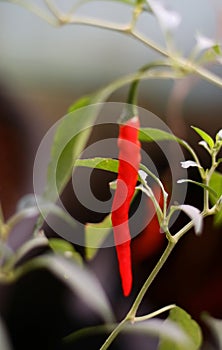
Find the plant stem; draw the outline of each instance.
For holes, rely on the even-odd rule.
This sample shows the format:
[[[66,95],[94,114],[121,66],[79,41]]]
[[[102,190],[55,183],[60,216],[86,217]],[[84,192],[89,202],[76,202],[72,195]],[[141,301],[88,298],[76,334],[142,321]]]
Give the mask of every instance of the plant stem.
[[[170,310],[175,307],[177,306],[174,304],[170,304],[172,305],[168,305],[164,307],[153,312],[143,316],[136,317],[134,318],[134,322],[142,322],[148,320],[161,314],[162,313],[163,313]]]
[[[168,236],[168,244],[165,250],[154,268],[145,282],[137,296],[127,315],[118,326],[114,329],[100,349],[101,350],[106,350],[111,344],[120,332],[124,327],[126,323],[130,321],[133,322],[141,321],[149,318],[149,315],[138,317],[135,316],[141,303],[148,289],[164,265],[171,253],[179,239],[193,227],[193,221],[191,221],[186,225],[173,236]],[[212,215],[216,212],[213,210],[208,210],[208,212],[202,212],[203,218],[210,215]]]
[[[88,336],[97,334],[101,334],[109,332],[113,332],[111,331],[118,326],[117,325],[116,323],[112,324],[100,324],[102,325],[91,326],[79,329],[73,333],[70,334],[64,338],[63,337],[63,342],[66,343],[72,343],[79,339],[79,338],[83,338],[84,336]]]
[[[172,61],[171,66],[174,66],[184,71],[188,71],[186,75],[191,74],[196,74],[202,78],[222,88],[222,79],[218,76],[214,74],[206,69],[195,64],[186,59],[176,56],[166,50],[134,29],[132,30],[129,25],[122,26],[117,24],[104,22],[87,18],[80,18],[78,19],[74,19],[67,23],[74,24],[81,24],[88,25],[119,32],[130,36],[136,39],[148,47],[160,54],[168,58]]]
[[[173,241],[169,241],[167,246],[165,250],[154,268],[145,282],[135,300],[127,316],[127,318],[132,320],[134,319],[138,309],[148,289],[155,278],[165,263],[172,251],[177,241],[171,240]]]
[[[222,79],[218,76],[212,73],[206,69],[193,63],[189,60],[172,53],[158,45],[150,39],[146,37],[141,33],[133,28],[131,23],[125,25],[121,25],[116,23],[111,23],[94,18],[82,17],[70,17],[70,13],[63,14],[52,4],[50,0],[45,0],[46,5],[49,7],[50,11],[54,14],[55,18],[50,17],[38,7],[23,0],[6,0],[9,2],[17,4],[21,6],[34,13],[50,24],[54,26],[58,26],[70,24],[82,25],[86,25],[110,30],[124,34],[136,39],[154,51],[170,59],[172,68],[174,66],[175,68],[185,72],[185,75],[191,74],[195,74],[204,79],[222,88]]]
[[[164,49],[158,45],[150,39],[149,39],[143,35],[138,31],[134,30],[132,30],[127,33],[133,38],[136,39],[142,43],[163,56],[168,57],[166,58],[170,57],[169,53]]]
[[[55,17],[58,21],[62,20],[63,16],[64,16],[56,6],[55,3],[50,0],[44,0],[45,3],[49,10]]]
[[[125,323],[129,322],[127,318],[124,318],[112,332],[101,347],[100,350],[104,350],[108,349],[108,348],[112,343],[117,336],[124,327]]]
[[[104,350],[108,349],[108,348],[117,336],[124,327],[127,322],[132,321],[130,322],[135,322],[135,316],[138,309],[149,287],[163,266],[168,258],[174,247],[177,241],[171,240],[173,241],[169,241],[167,246],[164,252],[158,262],[145,282],[135,300],[130,310],[126,316],[118,326],[114,329],[100,349],[100,350]]]
[[[88,17],[78,17],[74,18],[75,17],[71,18],[72,19],[67,18],[67,21],[62,24],[82,25],[91,26],[103,29],[111,30],[115,32],[128,33],[129,31],[129,26],[127,25],[123,25],[106,21],[104,21]]]
[[[203,209],[206,213],[209,209],[209,192],[208,190],[204,188],[203,197]],[[209,184],[208,177],[205,179],[203,179],[203,183],[207,186],[209,186]]]

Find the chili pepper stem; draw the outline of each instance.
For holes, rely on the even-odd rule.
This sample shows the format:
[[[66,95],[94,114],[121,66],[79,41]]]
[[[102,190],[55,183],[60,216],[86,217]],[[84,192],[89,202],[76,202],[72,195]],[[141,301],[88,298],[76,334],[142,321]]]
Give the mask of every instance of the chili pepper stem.
[[[100,349],[100,350],[104,350],[108,349],[108,348],[118,335],[122,329],[123,329],[125,324],[130,321],[130,322],[134,322],[135,320],[136,314],[139,307],[143,298],[149,287],[163,266],[171,253],[173,249],[176,244],[176,242],[168,242],[168,244],[166,248],[158,262],[149,276],[142,287],[127,315],[126,316],[122,321],[113,331],[106,340],[105,342]]]

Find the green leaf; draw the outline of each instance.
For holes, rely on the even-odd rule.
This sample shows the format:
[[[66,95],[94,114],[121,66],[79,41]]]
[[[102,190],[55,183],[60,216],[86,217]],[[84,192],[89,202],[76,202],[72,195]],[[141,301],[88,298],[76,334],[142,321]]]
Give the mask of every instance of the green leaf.
[[[189,347],[191,345],[189,339],[183,329],[176,323],[171,320],[165,321],[158,319],[153,319],[141,322],[137,322],[131,325],[127,325],[123,328],[123,332],[137,333],[141,333],[149,335],[158,337],[179,347],[175,347],[169,348],[170,350],[185,349],[185,348],[180,348],[180,346],[186,346],[186,349],[193,350],[193,349]]]
[[[188,350],[186,349],[193,350],[197,350],[200,348],[202,341],[202,335],[201,330],[198,324],[192,319],[190,315],[181,308],[177,307],[176,307],[172,309],[171,310],[167,319],[165,322],[169,321],[174,322],[183,330],[190,340],[190,344],[188,348],[186,344],[176,344],[174,341],[170,340],[162,339],[160,340],[158,350]]]
[[[195,181],[191,179],[181,179],[177,181],[178,184],[187,183],[187,182],[192,183],[201,187],[207,190],[208,192],[209,190],[210,195],[213,198],[217,200],[218,199],[218,195],[217,194],[212,187],[206,185],[202,183]]]
[[[45,217],[50,214],[54,214],[55,215],[63,220],[72,227],[74,228],[76,227],[76,223],[74,219],[64,210],[57,205],[51,202],[49,202],[39,197],[38,200],[38,206],[29,207],[17,212],[6,222],[7,228],[9,231],[19,223],[24,220],[31,217],[35,217],[39,215],[41,213]]]
[[[75,260],[65,258],[60,255],[53,255],[49,254],[33,259],[14,270],[14,273],[12,277],[11,276],[12,280],[18,279],[25,274],[37,269],[45,268],[49,271],[65,284],[74,293],[93,310],[102,316],[106,322],[113,322],[113,314],[108,300],[99,282],[94,274],[84,266],[81,266],[74,261]]]
[[[219,211],[219,212],[215,214],[214,219],[214,224],[217,228],[218,227],[222,225],[222,210]]]
[[[124,3],[132,6],[136,6],[137,2],[137,0],[113,0],[116,2]]]
[[[12,349],[8,335],[6,329],[2,320],[0,318],[0,349],[5,350],[12,350]]]
[[[179,345],[181,344],[185,345],[186,343],[187,348],[185,349],[189,349],[190,342],[189,339],[185,333],[176,323],[171,321],[165,322],[159,319],[151,319],[149,320],[136,322],[130,323],[132,322],[127,323],[122,327],[121,331],[122,333],[137,334],[142,335],[140,334],[146,335],[149,337],[161,337],[161,339],[165,339]],[[78,330],[70,334],[64,338],[64,342],[69,344],[73,343],[78,339],[86,335],[104,334],[108,332],[111,333],[119,324],[106,324],[104,325],[100,325],[93,327],[89,327]],[[173,350],[174,348],[170,349]]]
[[[220,197],[221,197],[222,193],[222,174],[220,172],[216,171],[212,174],[209,184],[210,186],[214,191],[217,195],[216,200],[210,193],[210,199],[213,205],[214,204],[215,204]]]
[[[141,128],[139,134],[139,140],[142,142],[164,141],[173,141],[178,143],[186,149],[192,156],[195,160],[197,159],[194,151],[186,141],[178,137],[177,137],[171,133],[160,129],[152,128]]]
[[[68,113],[74,112],[81,108],[83,108],[91,104],[93,102],[91,102],[94,97],[94,95],[86,95],[82,97],[81,97],[71,105],[68,109]]]
[[[129,5],[134,7],[139,4],[143,5],[143,10],[149,11],[150,13],[150,9],[147,5],[147,4],[146,0],[115,0],[113,1],[118,2]]]
[[[222,194],[222,174],[216,171],[212,174],[209,185],[212,189],[216,192],[217,196],[216,198],[210,194],[210,200],[213,205],[221,198]],[[214,217],[214,222],[215,226],[221,226],[222,224],[222,210],[221,210],[217,212]]]
[[[157,73],[155,71],[146,69],[148,70],[146,72],[133,74],[123,77],[113,82],[93,95],[84,97],[79,100],[69,109],[70,113],[62,120],[55,134],[51,152],[51,159],[48,166],[47,183],[44,196],[51,201],[55,201],[63,190],[71,176],[74,161],[79,157],[85,146],[89,137],[92,127],[102,106],[101,102],[105,101],[114,91],[130,83],[136,79],[149,79],[155,77]],[[163,78],[175,76],[172,72],[167,70],[160,76]]]
[[[57,238],[52,238],[50,239],[49,240],[49,245],[52,250],[57,254],[64,255],[65,257],[74,259],[75,261],[81,265],[83,262],[81,255],[75,250],[72,244],[67,241],[63,239]]]
[[[114,172],[117,173],[118,171],[118,164],[119,164],[118,160],[109,158],[95,157],[96,158],[81,159],[77,159],[74,164],[74,166],[79,166],[92,168],[97,169]]]
[[[217,55],[221,55],[222,51],[221,53],[221,45],[216,43],[212,48]]]
[[[103,170],[106,171],[110,171],[116,173],[118,173],[118,167],[119,161],[115,159],[98,157],[94,157],[96,158],[81,159],[77,159],[75,162],[74,166],[81,166],[86,167]],[[142,177],[146,176],[141,174],[151,175],[154,179],[155,175],[150,172],[147,171],[148,169],[142,164],[140,164],[141,169],[146,169],[147,173],[143,170],[140,170],[138,176],[138,180],[142,183],[144,182],[144,178],[142,178]],[[111,187],[113,186],[112,190],[113,189],[116,189],[116,185],[114,183],[110,183]]]
[[[10,258],[5,265],[7,269],[12,269],[16,264],[33,250],[39,248],[49,247],[48,246],[49,243],[47,237],[41,232],[39,232],[37,237],[35,237],[25,242]]]
[[[94,258],[98,250],[102,245],[105,240],[110,233],[112,228],[111,215],[109,215],[105,217],[105,218],[102,222],[93,224],[86,224],[85,226],[85,230],[86,256],[86,260],[90,260]]]
[[[160,129],[152,128],[141,128],[139,132],[139,140],[143,142],[163,141],[169,140],[171,141],[175,141],[183,144],[184,141],[172,134]]]
[[[96,119],[101,106],[95,103],[100,101],[101,94],[85,97],[77,101],[70,109],[71,112],[64,118],[63,118],[56,131],[51,151],[51,160],[48,166],[47,183],[46,191],[44,197],[52,201],[55,201],[60,193],[61,193],[71,177],[74,160],[77,159],[84,148],[91,132],[92,127]]]
[[[218,349],[222,349],[222,321],[221,319],[217,319],[212,317],[206,313],[205,312],[202,316],[202,318],[207,325],[208,325],[214,336],[217,340],[217,343]]]
[[[211,150],[214,146],[214,142],[210,135],[209,135],[204,131],[199,128],[192,126],[191,126],[202,139],[209,145],[209,146]]]

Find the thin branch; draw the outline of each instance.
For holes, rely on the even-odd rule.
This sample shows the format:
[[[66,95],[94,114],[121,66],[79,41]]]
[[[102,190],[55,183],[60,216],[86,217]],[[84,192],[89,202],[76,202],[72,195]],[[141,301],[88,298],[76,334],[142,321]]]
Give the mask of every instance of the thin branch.
[[[113,31],[125,33],[127,32],[128,34],[129,26],[130,25],[122,25],[112,22],[104,21],[96,19],[98,18],[84,17],[73,17],[68,20],[67,24],[78,25],[83,25],[97,27],[103,29],[111,30]]]
[[[133,30],[134,31],[130,31],[128,34],[135,39],[139,40],[142,43],[155,51],[160,54],[164,56],[169,58],[170,56],[170,55],[165,49],[161,47],[151,40],[146,37],[141,33],[139,31]]]
[[[128,321],[129,320],[125,318],[125,319],[122,320],[112,332],[101,347],[100,348],[99,350],[107,350],[112,343],[124,327],[125,325]]]
[[[173,308],[177,307],[176,306],[175,304],[171,304],[169,305],[164,307],[158,310],[143,316],[139,316],[134,318],[134,322],[142,322],[148,320],[157,316],[160,315],[160,314],[170,310]]]
[[[66,16],[62,13],[61,12],[56,6],[54,2],[50,0],[44,0],[44,2],[49,10],[53,15],[58,20],[59,24],[67,23],[67,21]]]
[[[50,0],[44,0],[45,3],[48,8],[55,17],[59,18],[61,14],[61,13],[57,7],[56,6],[54,2]]]

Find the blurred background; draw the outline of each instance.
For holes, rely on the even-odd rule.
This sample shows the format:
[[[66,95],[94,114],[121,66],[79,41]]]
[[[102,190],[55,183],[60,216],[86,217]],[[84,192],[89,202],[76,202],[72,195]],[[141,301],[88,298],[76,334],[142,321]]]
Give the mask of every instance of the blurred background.
[[[58,119],[65,115],[69,106],[80,96],[90,93],[125,74],[134,72],[143,65],[159,57],[156,53],[135,40],[118,33],[91,27],[69,25],[58,28],[54,28],[40,18],[17,5],[6,1],[0,1],[0,87],[2,103],[8,106],[2,109],[1,120],[8,119],[8,124],[20,123],[27,132],[26,140],[31,144],[22,155],[28,154],[32,157],[42,137],[48,128]],[[181,123],[188,125],[193,124],[214,133],[220,128],[221,89],[206,82],[195,78],[182,81],[175,88],[172,81],[159,80],[142,82],[140,93],[140,105],[150,110],[169,123],[178,136],[187,137],[186,130]],[[181,2],[170,0],[165,3],[171,9],[178,12],[182,18],[182,22],[174,34],[175,47],[184,55],[188,55],[195,44],[195,36],[199,33],[210,38],[216,38],[219,42],[222,37],[221,21],[222,13],[222,6],[220,0],[198,0],[194,2]],[[126,5],[113,1],[92,1],[82,6],[78,13],[85,16],[97,17],[121,23],[127,23],[133,10]],[[138,26],[142,33],[164,46],[163,36],[158,24],[153,16],[147,14],[141,16]],[[62,11],[68,11],[76,1],[72,0],[55,2]],[[116,92],[110,100],[124,102],[126,89],[124,88]],[[33,6],[40,6],[47,14],[47,9],[42,0],[36,0]],[[218,75],[222,74],[220,65],[216,65],[212,68]],[[13,112],[9,110],[9,106],[17,116],[11,117]],[[32,165],[28,171],[32,172]]]
[[[148,62],[157,59],[158,55],[133,39],[120,34],[92,27],[68,25],[60,28],[54,28],[40,18],[17,5],[6,1],[0,1],[0,162],[1,166],[0,177],[0,198],[6,218],[14,212],[18,199],[26,193],[32,192],[32,166],[38,145],[47,130],[56,121],[66,114],[69,107],[76,99],[97,89],[124,75],[135,71]],[[200,242],[194,236],[184,239],[182,256],[179,249],[170,261],[167,270],[163,271],[158,285],[151,290],[151,300],[161,306],[165,303],[177,302],[198,318],[201,310],[206,309],[218,317],[222,317],[222,303],[218,304],[222,292],[220,248],[220,229],[211,237],[205,234]],[[159,80],[142,82],[139,100],[140,106],[148,109],[167,122],[176,134],[186,139],[195,147],[199,138],[188,128],[192,124],[205,129],[213,136],[221,128],[222,90],[205,81],[193,77],[176,83]],[[187,57],[195,44],[195,36],[198,32],[207,37],[222,41],[222,5],[220,0],[209,0],[183,1],[169,0],[165,3],[172,9],[179,12],[182,18],[181,24],[174,34],[175,47]],[[97,1],[86,3],[78,13],[124,23],[129,20],[132,10],[127,6],[114,1]],[[139,24],[139,29],[146,35],[164,46],[163,36],[155,19],[150,14],[142,15]],[[147,274],[147,267],[151,268],[159,255],[162,248],[148,261],[135,261],[135,269],[139,269],[135,291]],[[110,101],[125,101],[127,89],[122,88],[110,97]],[[58,1],[56,5],[64,11],[68,10],[76,1],[72,0]],[[106,271],[100,271],[100,264],[104,254],[94,262],[94,267],[101,272],[103,283],[107,283]],[[222,77],[222,67],[218,64],[208,68]],[[32,2],[46,10],[43,1],[37,0]],[[118,302],[123,303],[123,310],[126,306],[120,296],[114,303],[118,310]],[[198,206],[199,193],[197,190],[195,200]],[[187,289],[187,280],[194,287]],[[207,221],[205,232],[212,223]],[[168,272],[173,277],[170,284]],[[18,314],[11,312],[14,318]],[[210,283],[207,277],[211,276]]]
[[[11,96],[26,104],[32,111],[29,115],[29,120],[38,120],[38,125],[42,123],[48,126],[56,119],[65,114],[70,103],[83,94],[91,92],[100,87],[123,75],[134,71],[144,64],[158,57],[155,53],[133,39],[117,33],[90,27],[69,25],[59,28],[52,27],[41,19],[21,7],[1,0],[0,15],[0,71],[1,81]],[[181,24],[174,34],[176,48],[185,55],[189,54],[195,43],[195,37],[198,32],[207,37],[220,39],[222,35],[220,26],[222,9],[220,1],[212,0],[198,0],[194,2],[179,2],[175,0],[167,0],[168,8],[178,11],[182,18]],[[117,21],[119,23],[125,23],[129,20],[132,10],[127,6],[114,1],[95,1],[87,3],[82,7],[81,14]],[[220,101],[220,90],[207,83],[198,82],[189,97],[188,102],[198,108],[203,108],[203,100],[209,109]],[[141,91],[143,98],[150,104],[162,98],[163,112],[166,107],[166,99],[170,93],[169,85],[165,82],[147,83]],[[155,18],[149,14],[142,16],[138,26],[144,34],[163,45],[163,37]],[[74,4],[75,0],[56,1],[61,10],[66,11]],[[42,1],[37,0],[33,3],[42,7],[47,12]],[[220,66],[215,70],[220,73]]]

